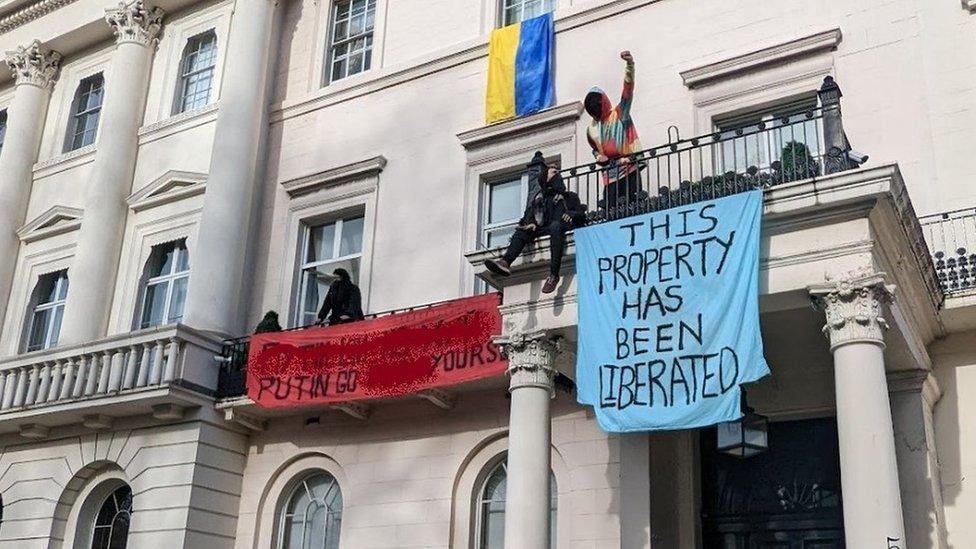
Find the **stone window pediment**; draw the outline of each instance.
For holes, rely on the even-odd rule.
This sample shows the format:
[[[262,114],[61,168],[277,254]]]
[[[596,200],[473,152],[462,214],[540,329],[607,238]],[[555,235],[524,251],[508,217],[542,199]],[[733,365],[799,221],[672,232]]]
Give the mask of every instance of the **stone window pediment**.
[[[207,175],[202,173],[170,170],[131,195],[127,199],[130,208],[135,211],[139,211],[170,203],[201,194],[205,192]]]
[[[386,158],[381,155],[361,161],[296,178],[281,182],[283,189],[293,198],[327,189],[335,191],[346,184],[354,183],[351,187],[361,186],[365,183],[366,187],[375,186],[379,173],[383,171],[387,163]],[[361,193],[350,187],[349,192],[355,194],[361,194],[375,189],[361,189]]]
[[[17,234],[22,242],[31,242],[52,236],[72,231],[80,228],[83,213],[81,209],[64,206],[54,206],[43,213],[17,230]]]

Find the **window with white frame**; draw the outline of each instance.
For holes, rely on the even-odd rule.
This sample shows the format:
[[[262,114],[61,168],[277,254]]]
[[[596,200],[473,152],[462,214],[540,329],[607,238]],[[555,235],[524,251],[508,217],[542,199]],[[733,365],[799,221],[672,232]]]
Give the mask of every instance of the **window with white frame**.
[[[7,110],[0,110],[0,152],[2,152],[7,126]]]
[[[369,70],[372,62],[373,36],[376,8],[376,0],[340,0],[333,3],[332,19],[328,57],[328,81],[333,82],[349,76]]]
[[[501,0],[500,5],[501,15],[500,13],[501,26],[508,26],[552,11],[555,7],[556,0]]]
[[[190,270],[189,256],[185,239],[158,245],[153,247],[143,274],[142,297],[139,318],[139,328],[145,328],[178,322],[182,319]]]
[[[490,181],[485,186],[483,203],[481,245],[488,248],[503,246],[507,244],[524,212],[528,193],[528,175],[504,177]]]
[[[716,119],[714,123],[716,131],[720,133],[722,142],[714,149],[715,173],[720,174],[730,172],[743,173],[754,167],[764,172],[770,169],[778,162],[785,169],[809,176],[819,175],[818,163],[824,154],[822,120],[815,116],[808,116],[817,106],[817,95],[812,93],[764,107]]]
[[[478,506],[476,510],[477,542],[475,546],[479,549],[504,549],[504,535],[507,492],[507,460],[503,460],[494,467],[487,477],[477,497]],[[550,548],[555,549],[556,541],[557,489],[554,475],[550,472]]]
[[[209,104],[214,80],[217,52],[217,45],[216,34],[212,29],[189,39],[184,49],[180,64],[180,75],[174,107],[174,115],[208,105]]]
[[[341,490],[335,477],[323,471],[316,471],[307,475],[298,482],[281,510],[279,521],[277,549],[338,549],[343,505]]]
[[[91,144],[95,142],[104,94],[104,76],[100,73],[81,80],[79,84],[74,97],[65,148],[65,152],[72,151]]]
[[[299,271],[298,306],[294,321],[297,326],[309,325],[316,322],[319,309],[332,282],[336,280],[333,270],[343,268],[349,273],[353,283],[358,283],[363,244],[364,216],[355,216],[317,225],[306,225],[303,231]]]
[[[31,299],[32,306],[28,328],[28,334],[26,348],[27,352],[51,348],[57,345],[59,336],[68,289],[68,279],[66,270],[42,275],[35,286]]]
[[[126,549],[129,529],[131,519],[133,495],[130,486],[123,485],[111,493],[102,504],[95,518],[91,544],[91,549]]]

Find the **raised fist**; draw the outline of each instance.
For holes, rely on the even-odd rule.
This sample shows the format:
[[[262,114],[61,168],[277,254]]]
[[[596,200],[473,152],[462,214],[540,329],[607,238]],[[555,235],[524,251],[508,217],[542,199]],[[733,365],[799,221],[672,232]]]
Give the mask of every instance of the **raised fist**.
[[[625,50],[620,53],[621,60],[622,59],[628,62],[633,62],[633,57],[630,51],[629,50]]]

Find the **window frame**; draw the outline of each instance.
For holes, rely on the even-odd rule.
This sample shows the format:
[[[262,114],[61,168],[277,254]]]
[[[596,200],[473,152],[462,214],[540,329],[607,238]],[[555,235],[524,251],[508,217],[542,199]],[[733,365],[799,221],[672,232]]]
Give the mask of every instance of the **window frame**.
[[[217,79],[217,65],[220,52],[216,28],[212,27],[187,38],[181,51],[177,69],[178,73],[171,114],[173,116],[207,106],[212,102],[213,92]],[[198,76],[209,71],[209,85],[206,91],[206,99],[200,104],[187,105],[186,101],[188,97],[187,90],[191,78]],[[198,46],[208,41],[211,45],[208,51],[212,52],[210,57],[211,63],[204,68],[188,71],[187,67],[191,54],[198,54],[202,51],[198,47],[191,52],[190,48],[195,42]],[[195,91],[194,96],[200,93]]]
[[[293,499],[299,494],[299,490],[304,489],[307,495],[313,495],[307,484],[309,480],[318,477],[325,477],[331,480],[331,485],[323,498],[309,499],[308,506],[314,501],[319,501],[327,510],[327,515],[337,515],[334,525],[338,530],[335,537],[337,549],[342,529],[342,516],[344,512],[345,502],[340,484],[337,478],[326,470],[320,469],[313,469],[304,473],[296,478],[290,489],[286,491],[287,495],[284,499],[276,518],[277,523],[275,549],[287,549],[284,544],[286,535],[288,518],[296,518],[297,514],[288,514],[288,508]],[[325,500],[332,494],[337,494],[339,508],[337,512],[330,509]],[[327,531],[325,549],[330,549],[328,545],[329,536]],[[306,518],[302,521],[303,525],[308,522],[306,510]],[[302,543],[304,547],[304,537]],[[303,535],[305,530],[303,526]]]
[[[308,312],[304,310],[305,296],[307,279],[305,272],[333,264],[339,266],[343,263],[358,259],[360,266],[353,281],[358,287],[362,272],[363,249],[365,245],[366,219],[365,212],[343,215],[317,222],[308,222],[302,223],[302,231],[298,248],[299,252],[296,273],[298,279],[296,301],[297,306],[291,320],[293,327],[304,326],[314,323],[306,323],[304,317]],[[333,241],[333,258],[309,262],[307,259],[313,230],[323,226],[336,225]],[[361,245],[358,253],[340,255],[343,228],[345,223],[357,219],[363,219],[363,229],[360,237]]]
[[[499,471],[504,471],[507,485],[507,452],[492,461],[484,468],[483,478],[476,484],[477,490],[474,494],[474,500],[472,510],[475,516],[473,522],[474,528],[472,541],[474,549],[491,549],[485,545],[484,530],[485,520],[484,505],[493,501],[485,499],[485,492],[489,483]],[[554,471],[550,467],[550,502],[549,506],[550,518],[550,549],[557,549],[559,499],[558,482]],[[507,487],[506,489],[505,509],[502,511],[504,520],[507,516]]]
[[[535,3],[535,0],[498,0],[496,17],[497,25],[499,28],[519,23],[528,19],[524,16],[526,3]],[[544,7],[547,3],[549,8],[531,17],[535,17],[547,13],[554,12],[558,7],[559,0],[537,0]],[[515,7],[518,8],[519,17],[511,21],[507,19],[507,13]],[[514,5],[507,5],[511,2]]]
[[[783,129],[813,124],[814,128],[812,136],[816,144],[816,155],[807,142],[807,133],[804,129],[802,142],[818,161],[825,153],[825,144],[820,119],[808,120],[791,120],[806,110],[819,108],[819,101],[815,91],[811,91],[806,93],[784,97],[759,105],[753,105],[748,108],[713,116],[711,131],[733,140],[712,145],[712,155],[713,171],[717,173],[728,171],[730,167],[726,161],[727,153],[727,145],[732,144],[732,171],[742,172],[754,165],[761,171],[769,170],[773,163],[782,160],[781,153],[786,142]],[[738,129],[751,128],[761,123],[767,125],[767,131],[756,135],[755,146],[751,148],[747,139],[745,143],[743,165],[739,166],[739,152],[735,145],[734,133]],[[790,116],[791,122],[786,125],[775,124],[785,116]],[[771,143],[770,139],[777,128],[777,143]],[[750,162],[750,154],[754,149],[756,160],[754,164]],[[795,141],[796,134],[793,130],[791,141]]]
[[[124,484],[109,493],[102,501],[95,513],[91,529],[91,538],[89,544],[90,549],[111,549],[112,545],[112,534],[115,527],[115,522],[119,516],[123,514],[129,516],[129,524],[126,528],[126,542],[128,542],[129,532],[131,525],[132,506],[134,495],[130,486]],[[95,547],[95,537],[101,527],[105,529],[106,525],[98,526],[98,518],[105,507],[111,501],[115,504],[116,511],[107,527],[109,532],[106,545],[99,547]],[[127,505],[120,505],[116,494],[123,491],[128,491],[127,496],[123,496],[122,503]]]
[[[521,184],[519,200],[519,208],[514,219],[499,222],[489,223],[492,198],[492,189],[496,186],[516,182],[515,176],[519,172],[510,172],[506,174],[501,174],[487,178],[483,181],[482,190],[481,209],[479,221],[479,238],[478,247],[484,249],[489,249],[489,234],[499,232],[505,229],[516,228],[527,203],[529,188],[529,174],[524,172],[519,175],[518,180]]]
[[[2,153],[5,141],[5,138],[8,126],[8,109],[4,108],[0,108],[0,153]]]
[[[150,249],[149,256],[144,264],[142,278],[140,282],[139,305],[136,317],[137,329],[145,329],[179,323],[182,319],[185,312],[185,296],[184,294],[183,309],[177,319],[171,321],[171,312],[174,287],[179,280],[187,280],[187,285],[192,269],[189,257],[190,255],[186,237],[154,245]],[[148,291],[151,286],[156,286],[166,284],[162,320],[160,324],[146,323],[143,319],[146,311]],[[148,277],[148,271],[157,251],[172,245],[174,252],[171,272],[153,277]],[[182,271],[178,271],[180,260],[185,254],[187,268]]]
[[[23,344],[25,352],[31,352],[51,349],[59,343],[61,325],[67,294],[70,289],[70,280],[67,275],[67,269],[61,269],[40,275],[37,279],[31,292],[31,298]],[[44,311],[52,311],[45,321],[46,325],[44,329],[44,340],[40,347],[31,347],[31,335],[35,326],[38,313]],[[53,291],[55,299],[49,302],[41,302],[42,297],[35,294],[41,284],[45,281],[45,277],[56,277]],[[58,326],[57,334],[52,330],[59,308],[62,316]],[[63,289],[64,297],[60,297]]]
[[[380,0],[362,0],[367,5],[363,13],[364,19],[364,31],[356,35],[348,35],[339,41],[335,40],[336,28],[340,21],[338,12],[340,5],[346,3],[350,5],[349,14],[344,21],[348,24],[352,17],[352,4],[358,0],[336,0],[328,3],[327,31],[325,47],[323,85],[327,86],[356,75],[363,74],[371,70],[376,66],[377,34],[379,7]],[[360,71],[349,74],[348,59],[354,54],[348,48],[343,58],[347,61],[345,67],[345,74],[337,78],[333,77],[334,65],[337,59],[336,50],[340,46],[349,45],[361,38],[368,44],[362,49],[355,52],[363,54],[363,63]],[[373,12],[373,26],[367,29],[365,21],[368,17],[371,5]]]
[[[69,116],[67,132],[63,149],[64,154],[96,144],[101,121],[101,112],[105,98],[105,79],[104,72],[99,71],[80,79],[76,87],[68,116]],[[85,110],[81,111],[81,97],[86,94],[90,97],[93,85],[96,80],[99,84],[99,102],[97,107],[91,107],[86,104]],[[83,116],[87,120],[91,115],[95,115],[95,122],[90,142],[85,142],[84,135],[89,132],[85,129],[79,134],[78,129]],[[79,135],[83,136],[80,144],[76,146],[75,142]],[[82,93],[82,87],[88,85],[88,90]]]

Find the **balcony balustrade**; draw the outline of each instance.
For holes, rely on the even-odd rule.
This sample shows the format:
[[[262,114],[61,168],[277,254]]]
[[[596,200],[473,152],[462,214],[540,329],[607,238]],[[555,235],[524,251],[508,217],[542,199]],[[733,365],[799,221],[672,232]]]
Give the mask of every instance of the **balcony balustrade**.
[[[967,292],[976,289],[976,209],[971,208],[926,216],[920,219],[924,235],[932,254],[936,273],[941,289],[947,294]]]
[[[92,343],[50,349],[23,354],[0,361],[0,421],[14,417],[34,416],[36,412],[45,414],[43,424],[62,424],[50,412],[114,403],[120,399],[132,403],[141,394],[153,393],[153,404],[165,403],[156,390],[174,387],[199,395],[212,396],[216,385],[216,369],[211,358],[220,350],[220,341],[181,325],[173,325],[112,336]]]

